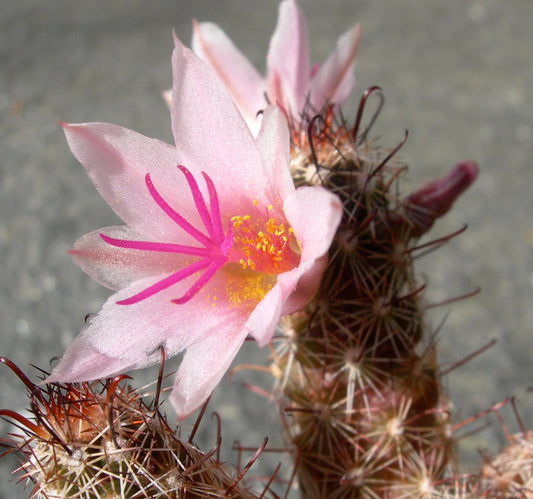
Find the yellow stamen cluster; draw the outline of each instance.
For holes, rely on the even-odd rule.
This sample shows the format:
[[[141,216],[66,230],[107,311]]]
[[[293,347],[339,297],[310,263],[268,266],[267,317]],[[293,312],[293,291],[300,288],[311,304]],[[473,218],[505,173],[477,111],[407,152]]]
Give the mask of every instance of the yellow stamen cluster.
[[[276,277],[271,275],[254,272],[239,272],[239,275],[228,273],[225,285],[225,291],[229,304],[241,308],[254,306],[261,301],[272,288],[276,281]]]
[[[276,274],[288,270],[287,265],[283,265],[285,259],[284,254],[287,250],[290,237],[293,233],[292,229],[270,217],[265,222],[262,230],[251,225],[251,215],[238,215],[231,218],[234,230],[234,243],[240,254],[238,261],[244,270],[257,270],[263,272]],[[271,210],[272,206],[268,205],[267,209]],[[292,266],[292,258],[289,258]]]

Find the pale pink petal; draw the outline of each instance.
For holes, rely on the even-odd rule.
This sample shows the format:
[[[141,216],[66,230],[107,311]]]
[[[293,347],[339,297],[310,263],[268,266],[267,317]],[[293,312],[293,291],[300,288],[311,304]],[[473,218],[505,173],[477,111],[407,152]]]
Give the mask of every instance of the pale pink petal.
[[[360,33],[359,25],[355,25],[354,27],[346,32],[339,38],[336,48],[313,77],[309,86],[308,91],[310,102],[314,110],[319,111],[323,108],[323,106],[330,103],[341,104],[347,99],[353,87],[355,81],[354,74],[355,60],[357,53],[359,43]]]
[[[173,392],[171,399],[179,415],[184,416],[196,409],[207,397],[218,383],[239,349],[247,334],[247,329],[244,324],[250,310],[245,307],[244,311],[225,303],[223,294],[224,284],[223,280],[205,291],[206,295],[217,300],[208,299],[198,300],[190,306],[184,307],[169,303],[176,290],[166,290],[155,300],[148,299],[132,306],[121,306],[114,303],[139,289],[145,284],[139,283],[110,297],[103,307],[69,347],[47,381],[59,381],[72,382],[113,376],[132,369],[144,368],[160,361],[159,347],[163,346],[168,357],[187,349],[177,375],[179,393]]]
[[[313,260],[309,260],[303,263],[297,268],[289,272],[282,274],[278,277],[278,285],[288,297],[284,300],[280,316],[291,314],[301,309],[307,305],[315,295],[328,262],[328,255],[324,255]]]
[[[242,53],[235,46],[225,33],[215,23],[198,23],[193,20],[193,29],[192,48],[195,53],[214,70],[226,87],[246,120],[250,125],[255,126],[260,123],[257,113],[267,105],[264,96],[266,84],[264,79]]]
[[[287,198],[284,205],[285,215],[296,236],[302,252],[300,264],[295,268],[277,276],[277,282],[252,313],[246,324],[255,340],[262,346],[271,341],[279,316],[297,311],[307,304],[317,291],[327,260],[327,253],[342,217],[342,205],[337,197],[321,187],[301,187]]]
[[[126,226],[119,226],[115,227],[107,227],[84,235],[77,241],[69,252],[74,262],[95,280],[108,288],[116,290],[130,285],[136,281],[150,277],[167,275],[186,265],[191,258],[181,254],[138,250],[115,247],[105,242],[100,235],[102,233],[113,238],[125,240],[144,240],[147,239]]]
[[[342,216],[342,205],[337,196],[320,187],[301,187],[286,199],[284,207],[285,215],[297,238],[301,249],[301,263],[297,268],[278,277],[278,284],[282,286],[285,299],[282,314],[292,313],[306,304],[312,297],[316,291],[326,262],[323,258],[329,250]]]
[[[184,232],[167,216],[153,200],[145,184],[145,174],[150,173],[153,183],[164,198],[173,200],[175,209],[193,220],[198,219],[197,213],[187,197],[188,191],[184,176],[177,168],[181,158],[174,147],[158,140],[146,137],[136,132],[116,125],[105,123],[88,123],[84,124],[62,124],[71,152],[85,168],[89,176],[102,196],[120,218],[136,231],[146,236],[151,236],[155,239],[174,240]],[[176,196],[177,191],[187,193],[182,196]]]
[[[58,364],[53,370],[49,377],[44,380],[45,383],[60,382],[68,382],[72,383],[105,378],[125,373],[130,370],[137,368],[137,363],[129,359],[112,358],[105,354],[98,351],[88,342],[86,337],[80,334],[69,346]]]
[[[258,303],[256,307],[250,315],[246,323],[246,326],[251,336],[256,340],[260,347],[262,347],[270,342],[274,334],[281,315],[283,304],[283,298],[282,288],[279,283],[279,275],[278,282],[265,296],[262,301]]]
[[[169,400],[174,408],[180,419],[185,418],[202,404],[209,396],[220,381],[241,347],[247,335],[246,328],[236,329],[228,328],[221,324],[220,330],[216,333],[198,341],[187,349],[175,376],[174,387],[169,396]]]
[[[294,0],[284,0],[280,5],[277,25],[271,40],[267,60],[267,75],[269,87],[277,87],[281,84],[281,91],[284,93],[281,104],[290,108],[286,110],[296,116],[303,109],[306,97],[305,93],[309,79],[310,71],[309,40],[305,18]],[[277,78],[281,79],[279,83],[273,80]]]
[[[338,197],[322,187],[305,186],[298,189],[285,200],[284,211],[288,221],[298,239],[302,254],[302,261],[313,259],[324,254],[328,251],[342,216],[342,205]]]
[[[190,285],[180,283],[162,291],[156,295],[132,305],[117,305],[117,301],[123,300],[141,291],[154,281],[145,279],[119,291],[107,299],[102,308],[89,322],[68,349],[52,374],[54,379],[66,381],[78,381],[82,379],[94,379],[119,374],[121,370],[142,368],[160,361],[159,347],[163,346],[168,357],[175,355],[199,341],[214,335],[224,334],[231,335],[233,331],[241,331],[255,303],[244,304],[242,308],[232,305],[225,294],[226,280],[224,276],[217,275],[203,288],[200,296],[196,296],[185,306],[174,304],[171,300],[184,294]],[[76,358],[83,358],[85,351],[90,352],[90,358],[76,367]]]
[[[275,196],[280,196],[282,200],[295,190],[290,170],[287,166],[290,161],[290,135],[286,117],[282,111],[276,106],[270,106],[264,111],[261,129],[256,139],[256,143],[263,160],[263,164],[266,174],[269,178],[268,184],[271,188],[271,200],[273,201]]]
[[[189,313],[191,307],[182,307],[171,302],[182,290],[173,287],[160,292],[157,296],[132,305],[117,305],[117,301],[126,299],[140,291],[153,281],[143,280],[110,296],[99,311],[89,322],[72,345],[79,343],[90,346],[90,348],[104,354],[113,359],[128,362],[138,368],[145,367],[159,361],[157,353],[158,348],[165,345],[166,340],[172,336],[176,336],[174,345],[177,350],[165,353],[169,356],[174,355],[190,344],[198,335],[195,329],[199,321],[194,322]],[[213,327],[217,322],[206,320],[205,328]],[[66,357],[69,357],[70,346],[67,350]],[[108,369],[103,364],[102,369]]]
[[[207,65],[175,38],[175,47],[172,58],[173,78],[173,94],[171,110],[172,128],[181,163],[188,168],[194,168],[193,175],[200,170],[205,172],[211,177],[218,191],[222,212],[232,211],[233,207],[239,204],[239,197],[257,199],[263,189],[266,179],[261,160],[253,136],[231,98],[218,78]],[[239,186],[237,194],[235,186]]]

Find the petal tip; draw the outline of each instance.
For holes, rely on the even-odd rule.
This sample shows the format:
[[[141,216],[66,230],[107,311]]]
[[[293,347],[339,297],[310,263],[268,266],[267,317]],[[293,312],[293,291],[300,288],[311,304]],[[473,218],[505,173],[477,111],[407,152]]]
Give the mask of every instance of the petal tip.
[[[184,46],[181,41],[177,35],[175,30],[173,28],[172,33],[172,35],[175,49],[176,48],[183,48]]]

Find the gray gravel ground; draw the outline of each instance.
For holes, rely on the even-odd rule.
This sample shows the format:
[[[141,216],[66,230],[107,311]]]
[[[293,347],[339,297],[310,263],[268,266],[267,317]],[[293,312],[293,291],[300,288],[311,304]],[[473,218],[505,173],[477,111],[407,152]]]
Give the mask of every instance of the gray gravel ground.
[[[468,232],[420,262],[419,270],[429,281],[428,301],[439,301],[482,287],[480,296],[432,311],[427,320],[435,326],[450,312],[439,338],[441,360],[446,366],[495,338],[497,346],[449,375],[446,383],[460,418],[471,416],[507,396],[515,395],[525,423],[532,427],[533,395],[526,392],[532,383],[533,321],[533,198],[531,194],[533,143],[533,1],[435,0],[427,3],[416,0],[301,0],[301,4],[308,17],[314,61],[323,60],[341,32],[360,21],[362,33],[353,103],[366,87],[375,83],[386,89],[387,103],[375,129],[384,145],[395,145],[407,127],[411,135],[401,154],[411,167],[404,184],[405,190],[446,171],[457,159],[477,159],[482,171],[476,184],[435,228],[433,235],[444,235],[468,223]],[[65,253],[75,239],[88,231],[118,222],[69,152],[57,121],[111,121],[170,142],[169,115],[159,93],[170,85],[171,28],[188,44],[192,17],[218,22],[261,70],[277,13],[277,0],[168,0],[152,1],[0,0],[0,193],[0,308],[2,343],[1,352],[32,374],[31,363],[47,368],[50,359],[61,354],[82,326],[84,315],[97,309],[109,293],[81,272]],[[274,409],[267,401],[244,391],[239,382],[260,379],[239,373],[233,384],[218,388],[210,407],[222,416],[226,459],[232,459],[231,444],[237,438],[247,445],[258,445],[266,434],[279,444]],[[496,423],[483,432],[462,442],[461,457],[468,467],[479,463],[478,446],[495,451],[504,439]],[[27,404],[23,387],[6,368],[0,368],[0,407],[20,410]],[[0,498],[28,497],[8,476],[16,461],[9,458],[0,460]],[[268,353],[248,344],[238,362],[260,361]],[[216,440],[209,416],[204,426],[206,449]],[[256,473],[264,473],[281,455],[267,456]],[[513,430],[517,429],[510,409],[505,414]],[[154,375],[136,375],[137,383]],[[1,423],[2,434],[10,427]]]

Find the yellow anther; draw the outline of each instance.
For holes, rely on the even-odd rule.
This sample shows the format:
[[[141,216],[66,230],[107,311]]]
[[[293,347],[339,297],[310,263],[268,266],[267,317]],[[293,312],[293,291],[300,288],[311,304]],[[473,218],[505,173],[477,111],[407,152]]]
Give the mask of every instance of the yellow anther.
[[[237,215],[231,218],[234,229],[234,251],[239,252],[235,255],[243,270],[256,270],[270,274],[274,274],[285,271],[294,265],[296,255],[292,247],[287,246],[290,236],[293,232],[291,228],[272,217],[264,219],[252,219],[250,215]],[[272,210],[274,206],[268,205],[266,210]],[[257,200],[253,202],[254,206],[258,204]]]

